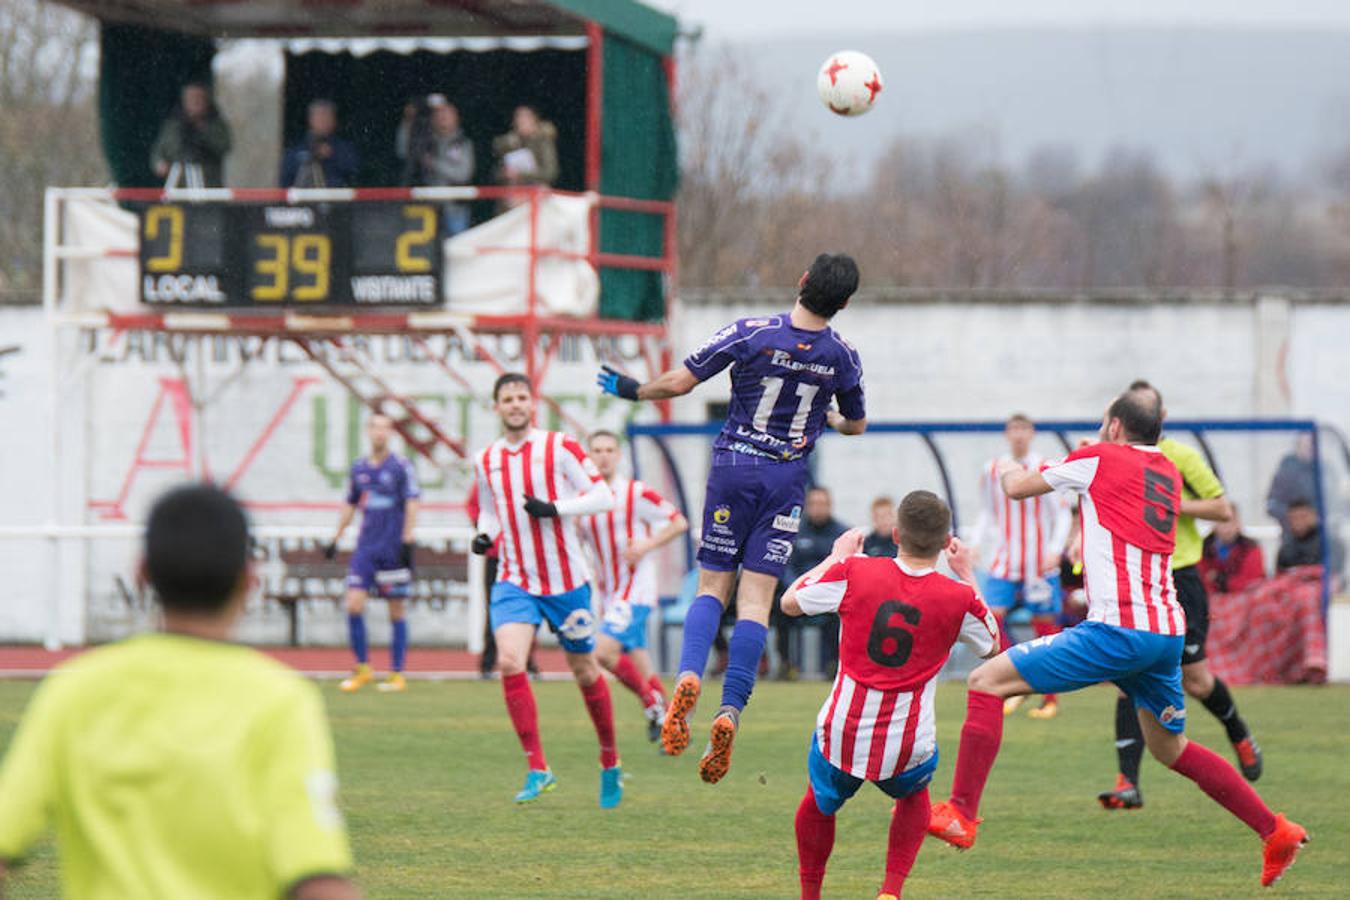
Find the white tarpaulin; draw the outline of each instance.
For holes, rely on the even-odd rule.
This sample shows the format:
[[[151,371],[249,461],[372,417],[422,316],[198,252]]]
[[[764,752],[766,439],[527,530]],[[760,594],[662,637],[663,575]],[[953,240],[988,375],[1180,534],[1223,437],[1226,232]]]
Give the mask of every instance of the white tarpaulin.
[[[137,216],[104,197],[77,197],[66,201],[61,242],[67,255],[63,272],[66,308],[73,311],[110,310],[127,313],[139,308]],[[528,204],[511,210],[444,242],[444,291],[449,311],[470,314],[512,315],[527,312],[529,282],[530,211]],[[594,269],[583,257],[589,249],[589,198],[573,196],[546,196],[539,201],[536,244],[541,252],[534,277],[540,315],[594,316],[598,305],[599,279]]]

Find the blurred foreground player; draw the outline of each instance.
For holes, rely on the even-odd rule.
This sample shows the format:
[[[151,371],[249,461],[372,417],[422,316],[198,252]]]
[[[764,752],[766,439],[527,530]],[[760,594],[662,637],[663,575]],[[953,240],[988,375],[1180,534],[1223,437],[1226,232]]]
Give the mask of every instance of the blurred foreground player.
[[[1022,606],[1031,614],[1033,631],[1038,638],[1059,632],[1063,596],[1059,569],[1072,518],[1069,506],[1057,496],[1012,500],[999,488],[998,467],[1008,461],[1024,469],[1036,470],[1044,460],[1030,448],[1036,434],[1033,421],[1021,413],[1012,415],[1004,425],[1008,453],[985,464],[980,481],[981,511],[971,543],[978,551],[987,535],[992,535],[994,548],[983,584],[985,601],[998,619],[1003,650],[1011,646],[1011,634],[1006,622],[1009,612]],[[1045,694],[1039,707],[1030,711],[1031,718],[1051,719],[1059,712],[1055,694]],[[1011,714],[1023,700],[1014,696],[1005,705],[1005,714]]]
[[[689,746],[688,718],[697,703],[708,655],[739,572],[738,617],[730,642],[721,705],[713,721],[708,745],[699,766],[703,781],[716,784],[727,772],[741,713],[750,698],[764,646],[775,587],[789,560],[800,524],[810,453],[826,425],[843,434],[861,434],[866,426],[861,364],[857,352],[830,327],[830,319],[848,304],[860,281],[856,262],[847,255],[820,254],[801,278],[795,305],[788,314],[740,319],[719,330],[687,357],[682,365],[644,385],[605,366],[597,380],[605,392],[630,400],[660,400],[684,395],[730,366],[732,386],[727,422],[715,441],[706,490],[698,561],[700,565],[698,595],[686,613],[679,672],[662,732],[663,749],[674,756]]]
[[[1148,748],[1160,762],[1185,776],[1256,832],[1264,841],[1262,885],[1273,884],[1293,862],[1308,833],[1300,826],[1272,812],[1228,761],[1184,736],[1185,700],[1181,685],[1181,658],[1186,618],[1175,596],[1170,570],[1182,476],[1156,446],[1163,422],[1159,405],[1128,391],[1113,401],[1103,418],[1099,443],[1081,448],[1036,473],[1007,462],[1000,470],[1002,489],[1014,500],[1059,491],[1079,496],[1083,531],[1083,554],[1089,610],[1088,620],[1063,632],[1014,647],[978,667],[969,677],[968,709],[958,753],[950,802],[935,804],[928,832],[961,849],[972,847],[977,832],[979,800],[1001,744],[1004,699],[1035,692],[1068,691],[1112,681],[1133,701]]]
[[[333,540],[325,547],[325,557],[335,559],[338,543],[359,506],[363,516],[356,548],[350,560],[346,594],[349,640],[357,665],[352,675],[339,684],[342,692],[355,692],[374,679],[369,662],[364,610],[371,592],[387,600],[392,632],[390,651],[390,674],[376,689],[390,693],[407,690],[403,670],[408,640],[405,602],[411,587],[413,561],[413,537],[419,505],[420,491],[416,474],[410,460],[391,452],[389,444],[394,431],[392,419],[378,412],[369,418],[366,429],[370,447],[370,455],[356,460],[351,467],[347,497]]]
[[[190,486],[174,490],[154,504],[146,530],[142,571],[162,608],[162,630],[87,652],[60,666],[35,692],[0,770],[0,860],[19,860],[50,823],[55,823],[64,897],[80,898],[292,898],[296,900],[348,900],[360,894],[343,876],[353,865],[337,801],[334,752],[320,694],[312,683],[254,650],[226,642],[255,581],[247,561],[250,535],[243,511],[231,497],[212,487]]]
[[[618,475],[620,452],[618,436],[609,431],[592,432],[588,441],[590,456],[615,497],[615,506],[602,514],[585,517],[581,522],[582,535],[590,540],[598,563],[596,582],[601,593],[603,619],[596,645],[596,659],[640,699],[649,725],[649,740],[658,740],[665,707],[665,689],[652,665],[647,647],[648,618],[658,602],[656,559],[651,553],[688,531],[687,519],[670,503],[645,483]]]
[[[623,786],[615,741],[610,691],[594,655],[596,625],[591,609],[590,574],[574,517],[606,512],[614,503],[612,492],[580,445],[563,434],[533,428],[535,400],[530,382],[523,374],[507,373],[498,378],[493,389],[494,407],[505,433],[476,458],[476,467],[481,507],[473,551],[482,555],[501,537],[498,582],[492,587],[489,613],[495,636],[506,706],[529,764],[524,786],[515,796],[516,803],[531,802],[558,784],[548,766],[539,735],[537,708],[525,668],[538,626],[546,619],[558,634],[567,662],[580,688],[599,740],[601,772],[599,803],[603,809],[619,805]]]
[[[1175,465],[1182,480],[1175,543],[1171,559],[1172,575],[1177,600],[1185,616],[1185,636],[1181,658],[1181,684],[1186,694],[1200,701],[1223,725],[1245,778],[1254,782],[1261,776],[1263,763],[1261,750],[1241,716],[1225,682],[1211,673],[1206,662],[1205,646],[1209,625],[1209,602],[1199,565],[1204,551],[1195,519],[1223,522],[1234,516],[1232,506],[1226,498],[1224,487],[1199,451],[1170,437],[1158,442],[1158,449]],[[1098,795],[1098,800],[1105,809],[1136,809],[1144,804],[1138,781],[1145,740],[1131,700],[1123,695],[1118,698],[1115,719],[1115,743],[1118,759],[1118,774],[1115,787]],[[1140,400],[1154,405],[1163,421],[1167,417],[1160,392],[1145,381],[1135,381],[1129,391]]]
[[[926,832],[931,808],[927,786],[938,763],[934,708],[936,677],[959,639],[984,658],[998,652],[997,622],[976,591],[972,551],[950,535],[951,513],[945,503],[929,491],[914,491],[903,499],[893,533],[900,550],[890,558],[859,556],[865,539],[861,530],[848,531],[835,542],[831,555],[792,585],[781,600],[786,615],[837,613],[840,620],[840,671],[818,717],[808,757],[809,786],[795,817],[802,900],[818,900],[834,840],[836,811],[867,781],[894,799],[884,877],[879,900],[898,900]],[[935,567],[944,549],[957,581],[938,573]]]

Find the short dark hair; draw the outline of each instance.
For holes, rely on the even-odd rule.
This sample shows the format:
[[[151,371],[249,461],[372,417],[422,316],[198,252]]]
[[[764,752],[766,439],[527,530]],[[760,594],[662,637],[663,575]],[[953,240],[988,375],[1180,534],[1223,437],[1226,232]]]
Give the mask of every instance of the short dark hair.
[[[1107,414],[1108,419],[1120,419],[1127,440],[1137,443],[1154,444],[1160,439],[1162,427],[1162,414],[1161,403],[1156,404],[1145,401],[1139,389],[1130,389],[1118,396],[1109,407]]]
[[[801,280],[799,298],[803,306],[810,311],[827,319],[832,317],[847,304],[848,300],[857,290],[859,283],[859,269],[853,258],[845,254],[819,254]]]
[[[622,443],[620,438],[615,432],[605,429],[600,429],[590,432],[587,438],[588,445],[598,438],[608,438],[612,440],[617,444]]]
[[[516,372],[506,372],[499,376],[494,383],[492,394],[493,401],[496,402],[499,396],[500,391],[505,387],[512,384],[523,384],[527,386],[533,395],[533,386],[528,377],[522,373]]]
[[[209,613],[222,612],[236,591],[245,572],[250,545],[249,527],[243,508],[231,495],[219,488],[204,484],[192,484],[173,489],[159,499],[152,508],[145,533],[145,571],[159,601],[166,609]]]
[[[926,557],[935,556],[943,550],[950,534],[951,512],[946,503],[931,491],[917,490],[909,493],[902,499],[897,512],[897,527],[899,531],[901,549],[912,555]]]
[[[1024,424],[1034,428],[1034,423],[1032,419],[1024,413],[1016,412],[1009,416],[1005,423],[1005,428],[1014,424]]]
[[[877,497],[873,500],[871,506],[873,510],[881,506],[894,506],[894,500],[889,495],[882,495]]]
[[[831,495],[830,489],[822,485],[817,484],[809,486],[805,493],[809,494],[813,492],[819,492],[824,493],[827,497]]]
[[[1292,500],[1286,507],[1286,512],[1298,508],[1308,509],[1316,511],[1316,505],[1308,498],[1300,497]]]

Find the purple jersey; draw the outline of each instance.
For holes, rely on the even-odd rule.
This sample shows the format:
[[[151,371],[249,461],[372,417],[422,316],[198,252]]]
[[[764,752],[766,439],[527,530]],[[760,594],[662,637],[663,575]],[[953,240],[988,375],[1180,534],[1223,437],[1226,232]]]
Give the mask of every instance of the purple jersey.
[[[812,332],[794,327],[787,315],[741,319],[723,328],[690,354],[683,365],[702,382],[731,365],[732,388],[728,419],[713,448],[781,461],[801,460],[809,454],[825,426],[827,409],[836,398],[840,414],[854,421],[865,417],[861,364],[857,352],[830,328]]]
[[[357,543],[357,553],[396,558],[402,541],[406,502],[420,497],[418,481],[412,465],[407,459],[390,453],[378,466],[363,456],[352,464],[347,498],[348,503],[362,507],[362,522]]]

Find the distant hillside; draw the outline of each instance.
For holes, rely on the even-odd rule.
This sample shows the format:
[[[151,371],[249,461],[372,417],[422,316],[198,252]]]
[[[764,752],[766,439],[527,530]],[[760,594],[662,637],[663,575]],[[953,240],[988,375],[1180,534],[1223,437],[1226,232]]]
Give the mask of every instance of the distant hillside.
[[[1107,148],[1118,143],[1150,149],[1169,172],[1182,178],[1272,162],[1293,177],[1336,148],[1350,144],[1350,31],[1325,32],[1178,28],[1152,29],[983,31],[876,36],[862,31],[821,38],[766,40],[743,49],[764,76],[790,93],[789,117],[800,130],[826,138],[835,155],[853,153],[867,160],[898,133],[918,137],[985,131],[1006,160],[1018,161],[1036,147],[1052,144],[1074,147],[1083,163],[1093,166]],[[840,123],[817,102],[813,86],[817,68],[830,51],[859,48],[877,59],[888,85],[882,105],[864,118]]]

